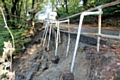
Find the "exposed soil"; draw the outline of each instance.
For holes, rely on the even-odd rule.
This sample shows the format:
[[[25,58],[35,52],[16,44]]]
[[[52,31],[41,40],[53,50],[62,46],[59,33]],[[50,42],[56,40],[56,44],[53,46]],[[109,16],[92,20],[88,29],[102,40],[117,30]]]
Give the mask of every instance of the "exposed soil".
[[[63,32],[61,32],[61,42],[58,47],[58,53],[57,51],[58,57],[60,59],[56,59],[60,62],[56,63],[51,63],[54,62],[55,46],[55,41],[54,34],[53,32],[51,40],[49,50],[48,52],[46,47],[47,43],[47,41],[44,48],[42,45],[42,37],[44,29],[42,31],[41,28],[37,34],[33,37],[32,41],[28,43],[26,49],[22,52],[19,53],[19,55],[15,56],[14,57],[13,69],[16,71],[16,80],[120,80],[120,42],[117,40],[112,39],[104,38],[101,39],[102,42],[100,46],[100,52],[97,52],[96,49],[96,37],[82,35],[77,52],[74,69],[73,73],[70,72],[71,65],[72,59],[73,54],[75,45],[76,38],[76,34],[71,34],[71,39],[69,53],[67,57],[64,55],[66,55],[67,43],[67,37],[68,37],[67,33]],[[87,26],[83,28],[86,29],[87,27]],[[48,38],[47,36],[47,40],[48,42]]]

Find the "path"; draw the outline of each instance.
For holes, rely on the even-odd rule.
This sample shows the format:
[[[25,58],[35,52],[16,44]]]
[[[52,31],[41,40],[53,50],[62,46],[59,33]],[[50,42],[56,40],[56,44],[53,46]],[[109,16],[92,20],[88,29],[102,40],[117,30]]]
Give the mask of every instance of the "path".
[[[102,27],[102,34],[116,35],[119,35],[120,33],[120,28],[118,27]],[[87,32],[94,33],[98,33],[98,28],[93,25],[83,25],[82,28],[81,32]],[[70,33],[78,34],[77,33],[78,29],[78,25],[76,24],[70,24]],[[67,31],[67,26],[69,25],[65,24],[60,24],[60,28],[61,28],[63,32]]]

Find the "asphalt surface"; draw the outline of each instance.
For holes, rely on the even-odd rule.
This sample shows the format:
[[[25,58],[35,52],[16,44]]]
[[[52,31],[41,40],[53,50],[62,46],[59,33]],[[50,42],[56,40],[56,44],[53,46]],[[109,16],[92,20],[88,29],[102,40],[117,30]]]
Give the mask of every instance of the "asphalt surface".
[[[113,29],[115,28],[111,29],[102,28],[101,31],[102,34],[112,35],[119,36],[120,33],[120,29],[115,29],[117,30]],[[98,27],[95,27],[83,25],[82,28],[81,33],[98,33]],[[77,34],[78,30],[78,25],[72,24],[70,24],[70,33]],[[61,24],[60,26],[61,32],[68,32],[68,25],[66,24]]]

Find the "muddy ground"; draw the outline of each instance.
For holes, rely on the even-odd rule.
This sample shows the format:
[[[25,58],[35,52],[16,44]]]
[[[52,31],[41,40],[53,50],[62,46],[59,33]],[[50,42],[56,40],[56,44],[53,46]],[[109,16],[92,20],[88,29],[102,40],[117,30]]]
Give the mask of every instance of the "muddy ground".
[[[61,32],[61,42],[58,47],[58,51],[57,53],[59,57],[59,62],[57,63],[53,63],[52,61],[55,57],[54,58],[55,50],[55,42],[54,33],[52,34],[52,38],[50,44],[50,49],[48,52],[46,48],[47,42],[44,48],[42,44],[42,35],[44,31],[44,30],[45,29],[41,30],[32,38],[32,41],[27,44],[26,49],[22,52],[21,52],[16,56],[14,56],[14,59],[13,68],[16,72],[16,80],[120,80],[120,42],[117,40],[110,39],[106,38],[102,38],[100,48],[100,52],[97,52],[96,49],[96,37],[81,35],[81,39],[80,40],[76,58],[75,63],[73,74],[70,74],[69,76],[71,66],[72,58],[74,50],[76,38],[76,34],[71,34],[71,36],[70,47],[68,56],[66,58],[67,42],[67,37],[68,37],[67,33],[63,32]]]

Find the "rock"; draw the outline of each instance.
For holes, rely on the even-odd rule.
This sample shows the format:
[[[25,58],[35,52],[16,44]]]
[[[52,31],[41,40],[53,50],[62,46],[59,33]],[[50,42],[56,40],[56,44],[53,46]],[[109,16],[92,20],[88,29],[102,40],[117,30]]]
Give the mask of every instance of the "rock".
[[[57,67],[57,64],[51,63],[49,66],[49,68],[53,68]]]
[[[41,67],[43,71],[49,68],[48,67],[46,64],[45,64],[44,63]]]
[[[37,58],[37,55],[36,54],[32,56],[29,61],[32,62]]]
[[[110,46],[112,49],[116,49],[120,47],[119,46],[115,44],[114,44]]]
[[[103,67],[109,64],[111,61],[112,60],[111,57],[108,57],[102,56],[100,60],[100,65]]]
[[[38,77],[34,77],[35,80],[62,80],[60,79],[61,77],[62,71],[59,69],[55,68],[51,68],[51,69],[45,71],[40,75]]]
[[[69,72],[65,72],[64,74],[63,72],[62,79],[65,80],[74,80],[74,77],[73,73]]]
[[[15,80],[22,80],[26,77],[24,75],[20,74],[18,74],[15,78]]]
[[[41,65],[41,63],[36,63],[32,65],[30,69],[33,71],[38,71]]]
[[[26,80],[31,80],[33,73],[34,72],[30,72],[27,77]]]
[[[26,67],[28,65],[32,65],[34,63],[32,62],[26,62]]]
[[[50,60],[53,62],[51,63],[58,64],[59,60],[60,60],[59,56],[56,56]]]
[[[100,71],[98,71],[104,67],[106,67],[105,71],[107,69],[106,65],[112,61],[116,56],[115,56],[116,54],[115,53],[109,54],[112,52],[106,53],[108,54],[102,53],[96,52],[96,46],[93,46],[93,48],[91,48],[91,45],[97,45],[96,44],[97,40],[96,38],[90,38],[86,36],[81,36],[81,41],[78,45],[77,55],[76,56],[73,73],[67,72],[65,71],[70,71],[71,67],[72,60],[74,51],[76,38],[73,38],[77,35],[74,35],[74,37],[71,36],[71,39],[69,53],[68,57],[65,57],[65,55],[67,47],[66,48],[67,42],[67,35],[63,35],[61,32],[61,38],[62,42],[58,47],[58,53],[57,51],[58,56],[54,57],[53,58],[55,50],[52,50],[52,46],[49,47],[51,47],[50,51],[46,52],[46,50],[45,52],[42,46],[36,47],[31,47],[30,49],[30,53],[32,53],[32,55],[28,55],[30,56],[20,61],[24,63],[19,64],[22,66],[16,69],[17,73],[17,75],[21,72],[22,72],[22,75],[18,78],[15,80],[25,80],[25,78],[29,80],[65,80],[91,80],[95,77],[96,77],[95,80],[98,80],[99,75]],[[104,41],[100,43],[104,46],[102,47],[105,48],[107,47],[103,45],[107,42],[105,41]],[[51,40],[51,44],[55,43],[55,40]],[[86,44],[85,43],[87,43],[92,44],[90,45]],[[82,42],[85,42],[84,44]],[[24,71],[21,71],[22,69]],[[39,35],[41,36],[40,33]],[[114,47],[116,48],[115,45]],[[34,76],[33,74],[34,71]],[[32,43],[34,44],[36,43]],[[31,46],[33,46],[32,44]],[[52,57],[52,61],[51,59]],[[108,80],[107,78],[106,80]],[[112,56],[114,57],[111,57]]]
[[[23,69],[21,72],[23,73],[23,74],[27,72],[27,71]]]

